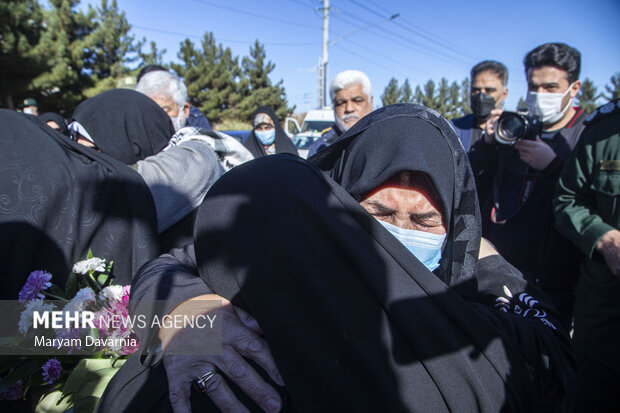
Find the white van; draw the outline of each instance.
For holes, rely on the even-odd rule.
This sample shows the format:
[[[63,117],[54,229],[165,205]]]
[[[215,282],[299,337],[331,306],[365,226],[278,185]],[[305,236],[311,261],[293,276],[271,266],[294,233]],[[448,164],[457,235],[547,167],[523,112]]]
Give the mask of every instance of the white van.
[[[334,114],[332,108],[327,107],[322,109],[311,110],[305,115],[301,128],[294,118],[286,118],[285,130],[288,132],[293,132],[292,140],[298,149],[300,156],[306,158],[309,146],[322,135],[325,130],[333,126],[335,122]]]

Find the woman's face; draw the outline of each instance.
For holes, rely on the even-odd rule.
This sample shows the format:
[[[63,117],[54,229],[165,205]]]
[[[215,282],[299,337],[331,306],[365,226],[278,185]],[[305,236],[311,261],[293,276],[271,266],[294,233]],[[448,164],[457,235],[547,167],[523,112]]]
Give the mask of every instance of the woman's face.
[[[274,123],[270,116],[268,114],[262,113],[258,113],[260,114],[257,114],[254,120],[255,130],[260,131],[264,131],[274,129]]]
[[[411,229],[440,235],[446,233],[446,227],[442,216],[439,197],[430,179],[426,174],[418,172],[401,172],[365,196],[360,203],[367,212],[377,219],[405,229]]]

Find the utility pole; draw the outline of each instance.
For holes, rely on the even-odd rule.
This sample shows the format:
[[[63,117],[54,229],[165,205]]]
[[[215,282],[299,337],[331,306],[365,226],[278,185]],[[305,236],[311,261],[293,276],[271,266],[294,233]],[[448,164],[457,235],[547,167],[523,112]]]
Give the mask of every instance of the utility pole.
[[[329,30],[329,0],[324,0],[323,13],[323,44],[322,57],[319,69],[319,107],[322,108],[327,106],[327,75],[328,53],[328,44],[329,38],[328,34]]]

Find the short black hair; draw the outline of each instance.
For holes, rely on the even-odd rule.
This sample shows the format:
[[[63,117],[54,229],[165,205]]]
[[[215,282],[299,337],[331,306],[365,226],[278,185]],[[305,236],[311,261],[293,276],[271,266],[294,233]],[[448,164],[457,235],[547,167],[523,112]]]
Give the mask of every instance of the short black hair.
[[[157,71],[167,71],[163,66],[154,64],[150,64],[145,66],[144,66],[140,71],[137,76],[136,81],[138,83],[142,77],[146,74],[150,72]]]
[[[564,43],[547,43],[537,47],[531,51],[525,56],[524,61],[525,71],[527,76],[529,70],[546,66],[550,66],[558,68],[567,72],[568,76],[568,81],[571,83],[579,79],[581,60],[581,55],[578,50]]]
[[[475,77],[480,73],[487,71],[490,71],[496,74],[500,78],[501,82],[504,87],[507,85],[508,79],[508,70],[505,65],[497,61],[490,60],[486,60],[479,63],[472,68],[470,76],[472,82]]]

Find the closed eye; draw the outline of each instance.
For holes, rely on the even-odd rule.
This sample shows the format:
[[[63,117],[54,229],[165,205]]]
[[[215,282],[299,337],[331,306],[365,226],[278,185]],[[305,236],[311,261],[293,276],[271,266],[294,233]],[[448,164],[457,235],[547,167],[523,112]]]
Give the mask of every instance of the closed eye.
[[[379,202],[371,200],[362,202],[362,204],[365,208],[367,212],[374,216],[388,216],[397,212],[394,209],[390,208]]]

